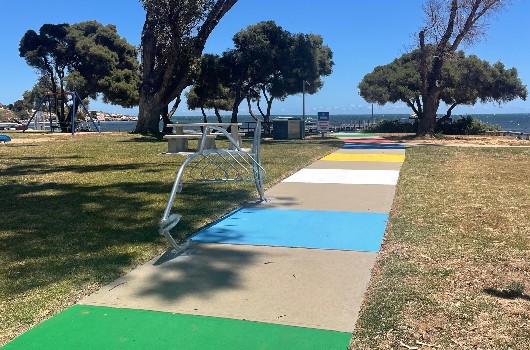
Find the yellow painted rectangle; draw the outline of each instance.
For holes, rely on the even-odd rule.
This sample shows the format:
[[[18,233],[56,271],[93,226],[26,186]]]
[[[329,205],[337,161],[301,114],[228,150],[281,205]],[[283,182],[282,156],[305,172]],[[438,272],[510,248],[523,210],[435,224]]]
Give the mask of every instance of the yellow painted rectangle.
[[[321,159],[325,161],[341,161],[364,162],[404,162],[405,158],[405,155],[397,154],[349,154],[337,153],[333,153]]]

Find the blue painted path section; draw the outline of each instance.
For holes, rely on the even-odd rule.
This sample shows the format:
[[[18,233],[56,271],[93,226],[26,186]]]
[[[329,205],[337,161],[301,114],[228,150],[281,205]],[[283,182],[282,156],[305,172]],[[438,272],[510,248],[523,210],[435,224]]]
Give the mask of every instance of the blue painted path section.
[[[362,251],[371,252],[379,251],[389,215],[381,213],[369,213],[326,211],[244,208],[225,217],[216,223],[200,231],[193,237],[193,241],[213,243],[241,244],[307,248]]]
[[[401,144],[375,144],[377,143],[371,144],[365,144],[349,143],[345,143],[342,148],[345,149],[406,149],[406,146],[405,146]]]

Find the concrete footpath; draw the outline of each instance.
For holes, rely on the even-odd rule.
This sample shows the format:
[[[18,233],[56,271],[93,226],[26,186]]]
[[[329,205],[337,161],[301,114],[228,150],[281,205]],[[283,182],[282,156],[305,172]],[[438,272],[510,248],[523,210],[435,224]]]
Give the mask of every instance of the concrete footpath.
[[[381,245],[401,166],[405,157],[405,147],[370,134],[335,134],[345,142],[343,148],[294,174],[266,192],[268,202],[240,208],[197,233],[185,254],[174,256],[169,252],[141,266],[7,344],[5,349],[148,349],[152,348],[193,349],[347,349],[377,253]]]

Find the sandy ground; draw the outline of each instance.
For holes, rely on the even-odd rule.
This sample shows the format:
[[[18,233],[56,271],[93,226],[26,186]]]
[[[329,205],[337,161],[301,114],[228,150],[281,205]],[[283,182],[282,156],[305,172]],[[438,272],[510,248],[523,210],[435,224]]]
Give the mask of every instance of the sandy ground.
[[[83,132],[78,132],[73,135],[69,133],[59,133],[39,134],[32,137],[31,133],[25,134],[15,132],[7,133],[7,135],[11,138],[11,142],[4,144],[19,144],[36,143],[53,141],[60,140],[74,140],[80,137],[100,137],[105,135],[116,134],[122,134],[124,133],[110,132],[103,133]]]
[[[442,138],[414,138],[412,134],[378,134],[378,135],[401,142],[412,145],[434,145],[470,147],[498,147],[515,146],[530,147],[530,140],[522,140],[514,137],[502,136],[463,135],[447,135]]]

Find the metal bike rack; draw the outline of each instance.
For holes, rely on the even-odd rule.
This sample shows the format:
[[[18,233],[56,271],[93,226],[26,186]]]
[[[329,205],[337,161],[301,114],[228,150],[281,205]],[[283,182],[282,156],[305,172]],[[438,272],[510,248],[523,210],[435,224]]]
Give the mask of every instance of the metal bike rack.
[[[254,182],[261,201],[265,201],[263,186],[265,171],[261,165],[260,143],[261,135],[261,124],[258,120],[254,133],[251,149],[244,149],[224,128],[217,126],[205,126],[199,144],[198,151],[190,155],[184,162],[177,173],[165,210],[159,224],[159,233],[167,238],[171,246],[178,251],[186,250],[190,243],[190,238],[179,244],[172,236],[170,230],[176,226],[182,217],[180,214],[171,214],[171,209],[178,193],[182,191],[184,184],[203,184],[233,182]],[[222,133],[230,143],[229,149],[209,149],[205,147],[207,136],[212,132]]]

